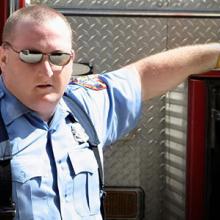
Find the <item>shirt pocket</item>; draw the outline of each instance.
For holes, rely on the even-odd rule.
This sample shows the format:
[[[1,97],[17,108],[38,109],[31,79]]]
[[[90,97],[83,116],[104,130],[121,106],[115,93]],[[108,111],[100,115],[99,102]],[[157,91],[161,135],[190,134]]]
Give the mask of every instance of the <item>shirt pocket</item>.
[[[46,190],[43,189],[43,183],[42,185],[43,177],[43,166],[40,160],[35,160],[31,157],[29,160],[19,159],[12,159],[11,164],[12,172],[13,194],[13,199],[16,205],[16,215],[15,219],[19,218],[20,219],[34,219],[34,203],[39,202],[43,207],[47,207],[47,197]]]
[[[15,185],[15,186],[18,196],[20,192],[22,196],[27,195],[25,196],[27,199],[42,198],[40,199],[46,198],[46,194],[42,187],[42,183],[44,178],[43,167],[39,161],[36,161],[32,159],[31,160],[13,161],[13,159],[11,163],[12,171],[12,180]]]
[[[84,217],[98,214],[100,210],[100,195],[99,182],[98,165],[94,155],[93,151],[88,148],[81,149],[75,150],[69,153],[69,156],[72,167],[73,185],[73,197],[74,207],[76,211],[80,216]]]

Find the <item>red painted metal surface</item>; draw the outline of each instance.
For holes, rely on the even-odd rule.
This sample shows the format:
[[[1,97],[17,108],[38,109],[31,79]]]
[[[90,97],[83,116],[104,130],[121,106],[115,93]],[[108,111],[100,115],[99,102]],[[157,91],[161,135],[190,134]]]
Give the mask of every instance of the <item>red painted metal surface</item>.
[[[205,174],[206,170],[206,137],[207,107],[207,98],[208,92],[206,83],[205,79],[216,78],[216,80],[220,80],[220,70],[215,70],[202,74],[194,75],[189,78],[188,87],[188,120],[187,143],[186,174],[186,220],[205,220],[206,211],[205,202],[206,178]]]
[[[188,87],[189,88],[188,113],[188,132],[187,155],[187,159],[186,186],[186,220],[203,220],[205,215],[204,211],[205,209],[204,204],[204,200],[205,174],[205,129],[206,107],[206,87],[204,81],[196,79],[190,79]]]
[[[192,78],[196,79],[200,79],[202,80],[206,78],[219,78],[220,76],[220,69],[213,69],[213,70],[200,74],[192,75],[191,79]]]
[[[2,37],[1,37],[2,35],[3,27],[6,20],[8,16],[9,10],[8,6],[9,7],[8,3],[9,5],[8,1],[9,2],[8,0],[1,0],[0,3],[0,44],[2,41]]]
[[[25,7],[25,0],[19,0],[19,8]]]
[[[2,33],[4,24],[9,15],[9,1],[7,0],[0,0],[0,44],[2,41]],[[18,7],[20,8],[25,7],[25,0],[19,0],[18,3]]]

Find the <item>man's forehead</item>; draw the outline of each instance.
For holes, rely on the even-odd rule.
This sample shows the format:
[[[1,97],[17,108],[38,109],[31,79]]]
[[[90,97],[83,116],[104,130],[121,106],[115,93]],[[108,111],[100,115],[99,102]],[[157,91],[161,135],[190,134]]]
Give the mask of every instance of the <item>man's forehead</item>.
[[[48,28],[53,26],[59,29],[61,28],[65,28],[69,29],[69,28],[65,21],[63,20],[59,17],[52,17],[49,19],[35,20],[34,18],[30,17],[26,17],[16,22],[18,23],[16,25],[17,27],[22,26],[29,26],[34,28],[39,27],[48,27]],[[58,25],[60,26],[57,26]]]
[[[19,35],[24,36],[24,33],[28,34],[26,37],[28,38],[35,37],[35,35],[39,37],[47,37],[57,36],[61,38],[71,37],[71,31],[64,21],[63,21],[60,19],[54,19],[54,18],[48,21],[37,22],[33,20],[27,19],[18,22],[15,28],[14,34],[17,38]]]
[[[39,49],[42,42],[46,43],[50,42],[50,45],[54,44],[54,46],[62,49],[69,50],[72,46],[72,32],[70,26],[60,17],[56,16],[56,17],[49,19],[39,21],[35,20],[31,17],[26,17],[22,18],[18,21],[16,23],[14,27],[8,36],[6,40],[13,44],[19,48],[23,48],[28,47],[34,48],[35,47]]]

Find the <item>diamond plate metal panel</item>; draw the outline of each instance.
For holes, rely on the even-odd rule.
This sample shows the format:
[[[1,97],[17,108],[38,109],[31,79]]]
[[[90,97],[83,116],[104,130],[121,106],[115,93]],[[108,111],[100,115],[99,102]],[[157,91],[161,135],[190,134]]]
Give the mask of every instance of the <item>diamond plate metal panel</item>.
[[[191,10],[206,11],[210,10],[215,11],[219,11],[220,7],[219,0],[31,0],[31,3],[40,3],[47,4],[53,7],[59,8],[63,8],[86,9],[109,9],[132,10],[147,10],[152,9],[156,10],[160,9],[162,10],[166,9]]]
[[[179,46],[183,46],[189,44],[204,43],[215,42],[219,42],[220,38],[220,20],[218,19],[191,19],[184,18],[180,19],[169,19],[168,22],[168,34],[169,32],[168,41],[168,48],[173,48]]]
[[[166,19],[135,18],[125,17],[86,17],[76,16],[72,17],[67,17],[70,22],[73,29],[73,37],[74,39],[73,46],[76,51],[78,62],[89,62],[94,64],[95,72],[100,73],[100,72],[113,70],[147,55],[163,50],[166,44]]]
[[[214,10],[212,11],[220,10],[220,1],[218,0],[170,0],[169,3],[169,7],[175,10],[176,9],[181,9],[198,10],[204,10],[202,11]]]
[[[31,3],[42,3],[47,4],[53,7],[60,8],[64,7],[68,8],[83,9],[134,9],[147,9],[158,8],[169,5],[168,4],[169,0],[156,0],[158,1],[150,0],[32,0]]]
[[[107,185],[122,186],[141,186],[145,192],[145,219],[161,219],[162,205],[163,179],[164,181],[163,170],[161,167],[164,163],[164,154],[162,153],[164,148],[165,134],[164,125],[165,121],[164,117],[165,113],[164,102],[164,95],[162,97],[146,102],[143,107],[143,116],[136,130],[126,137],[119,141],[105,152],[105,170],[106,176],[105,181]]]

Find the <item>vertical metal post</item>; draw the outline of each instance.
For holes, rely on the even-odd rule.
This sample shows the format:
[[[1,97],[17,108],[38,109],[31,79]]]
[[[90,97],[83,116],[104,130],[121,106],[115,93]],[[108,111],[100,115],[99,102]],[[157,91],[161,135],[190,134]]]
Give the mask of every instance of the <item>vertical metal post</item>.
[[[26,1],[24,0],[19,0],[19,3],[18,8],[20,8],[25,7],[26,3]]]
[[[2,41],[2,33],[4,24],[9,14],[8,13],[9,4],[8,0],[4,0],[0,1],[0,44]]]
[[[189,99],[188,123],[187,158],[186,165],[187,169],[186,174],[186,220],[196,220],[194,219],[204,220],[205,218],[205,183],[205,135],[205,129],[206,107],[206,88],[203,80],[195,79],[189,79]]]
[[[16,0],[15,1],[13,0],[9,0],[9,15],[13,13],[15,10],[15,6],[17,2]]]
[[[2,41],[2,33],[4,24],[9,15],[15,11],[16,10],[20,8],[25,7],[25,2],[27,1],[23,0],[0,0],[0,45]]]
[[[25,6],[25,2],[27,1],[24,0],[9,0],[9,16],[11,14],[18,9],[24,7]]]

